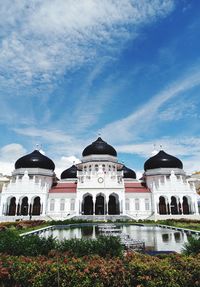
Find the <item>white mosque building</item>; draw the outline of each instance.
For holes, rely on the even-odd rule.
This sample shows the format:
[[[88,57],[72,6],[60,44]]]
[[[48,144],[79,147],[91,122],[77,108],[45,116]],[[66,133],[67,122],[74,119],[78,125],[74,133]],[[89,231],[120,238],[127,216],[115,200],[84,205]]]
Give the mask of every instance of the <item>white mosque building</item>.
[[[57,179],[54,171],[55,165],[51,159],[44,155],[38,150],[34,150],[33,152],[18,159],[15,164],[15,169],[12,174],[10,181],[4,185],[0,194],[0,221],[11,221],[23,218],[26,219],[64,219],[73,217],[90,218],[108,218],[113,217],[118,218],[129,217],[133,219],[150,219],[154,220],[171,218],[178,219],[182,218],[195,219],[200,219],[198,207],[199,196],[196,191],[194,183],[188,182],[186,174],[183,169],[183,164],[179,159],[160,150],[157,154],[149,158],[144,165],[144,171],[142,179],[138,180],[135,172],[118,161],[116,150],[99,137],[99,138],[83,150],[81,163],[72,166],[62,172],[60,181]]]

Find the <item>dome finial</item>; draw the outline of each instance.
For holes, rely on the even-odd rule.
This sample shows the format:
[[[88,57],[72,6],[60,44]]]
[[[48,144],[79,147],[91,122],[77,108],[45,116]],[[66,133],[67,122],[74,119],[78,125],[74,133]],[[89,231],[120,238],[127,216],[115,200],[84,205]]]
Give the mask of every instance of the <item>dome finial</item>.
[[[163,148],[162,144],[160,144],[160,150],[164,149]]]
[[[158,152],[156,149],[156,144],[154,142],[153,147],[153,151],[151,153],[152,156],[156,155]]]

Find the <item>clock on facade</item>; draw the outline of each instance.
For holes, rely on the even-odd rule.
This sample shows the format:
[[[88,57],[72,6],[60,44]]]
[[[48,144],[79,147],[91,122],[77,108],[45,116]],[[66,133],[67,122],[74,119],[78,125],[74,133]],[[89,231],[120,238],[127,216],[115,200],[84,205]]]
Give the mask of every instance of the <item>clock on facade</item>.
[[[101,177],[99,177],[98,180],[99,183],[103,183],[104,179]]]

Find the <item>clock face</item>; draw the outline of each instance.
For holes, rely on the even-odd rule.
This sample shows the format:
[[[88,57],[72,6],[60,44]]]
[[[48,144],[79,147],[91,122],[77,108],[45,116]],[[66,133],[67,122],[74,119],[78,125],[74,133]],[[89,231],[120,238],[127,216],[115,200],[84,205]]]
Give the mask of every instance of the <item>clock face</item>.
[[[103,183],[104,179],[101,177],[99,177],[98,180],[99,183]]]

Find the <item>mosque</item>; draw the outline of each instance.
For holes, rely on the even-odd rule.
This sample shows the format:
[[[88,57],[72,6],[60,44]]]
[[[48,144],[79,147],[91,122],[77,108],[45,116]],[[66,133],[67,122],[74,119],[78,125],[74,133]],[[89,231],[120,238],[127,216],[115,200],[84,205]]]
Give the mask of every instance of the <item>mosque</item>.
[[[28,219],[41,219],[50,220],[65,219],[74,217],[83,218],[107,218],[112,217],[119,218],[128,217],[136,220],[141,219],[149,219],[154,220],[171,218],[176,219],[184,218],[191,219],[199,219],[200,217],[198,206],[199,196],[197,193],[193,182],[189,182],[186,174],[183,169],[183,164],[179,159],[161,150],[155,155],[149,158],[144,164],[144,172],[141,179],[137,179],[134,171],[118,161],[117,156],[117,151],[100,137],[95,141],[83,150],[81,163],[72,166],[62,172],[60,181],[56,176],[54,171],[55,165],[52,160],[37,150],[18,159],[15,163],[15,168],[9,181],[3,185],[2,191],[0,194],[0,221],[13,221],[21,218]]]

